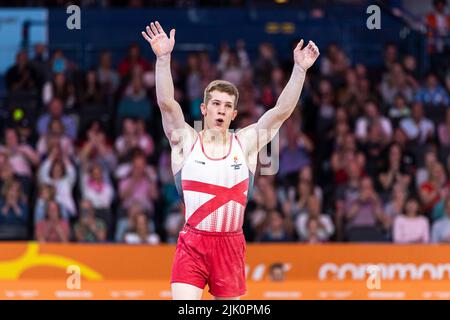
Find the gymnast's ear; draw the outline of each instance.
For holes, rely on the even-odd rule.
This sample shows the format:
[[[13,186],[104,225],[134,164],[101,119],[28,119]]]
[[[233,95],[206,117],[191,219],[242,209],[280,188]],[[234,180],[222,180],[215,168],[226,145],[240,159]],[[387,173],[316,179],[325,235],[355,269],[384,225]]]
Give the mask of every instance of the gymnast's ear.
[[[207,108],[205,104],[206,103],[201,103],[200,106],[201,112],[203,116],[206,116],[207,112]]]
[[[232,121],[235,119],[238,113],[237,108],[236,110],[236,106],[233,111],[233,114],[231,120]]]

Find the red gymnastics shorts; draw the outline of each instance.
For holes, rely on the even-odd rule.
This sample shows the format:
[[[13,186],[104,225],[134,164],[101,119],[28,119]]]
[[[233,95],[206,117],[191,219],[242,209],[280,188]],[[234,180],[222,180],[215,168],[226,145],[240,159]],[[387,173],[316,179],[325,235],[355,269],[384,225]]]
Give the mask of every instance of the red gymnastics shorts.
[[[208,284],[210,293],[216,297],[237,297],[246,294],[245,271],[245,257],[246,249],[245,238],[242,231],[234,232],[212,232],[202,231],[186,225],[179,235],[174,261],[172,269],[171,283],[184,283],[192,285],[202,289]]]

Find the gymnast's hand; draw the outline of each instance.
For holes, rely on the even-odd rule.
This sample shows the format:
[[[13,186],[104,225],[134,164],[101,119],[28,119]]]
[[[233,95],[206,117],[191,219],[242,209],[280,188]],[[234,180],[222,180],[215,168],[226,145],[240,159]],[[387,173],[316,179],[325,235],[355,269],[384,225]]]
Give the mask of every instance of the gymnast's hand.
[[[320,54],[319,50],[315,43],[311,41],[302,49],[303,43],[304,43],[303,38],[298,44],[294,50],[294,59],[295,65],[300,67],[301,68],[305,71],[314,64],[314,63]]]
[[[169,56],[173,50],[175,42],[175,29],[170,30],[170,37],[169,39],[161,26],[158,21],[155,22],[151,22],[150,26],[146,26],[146,32],[142,31],[142,36],[150,43],[151,47],[157,58],[161,58]]]

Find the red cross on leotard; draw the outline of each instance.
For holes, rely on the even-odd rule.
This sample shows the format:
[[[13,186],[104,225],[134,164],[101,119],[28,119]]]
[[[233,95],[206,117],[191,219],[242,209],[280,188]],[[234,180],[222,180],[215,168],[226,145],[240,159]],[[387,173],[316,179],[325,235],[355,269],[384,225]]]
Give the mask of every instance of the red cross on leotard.
[[[195,191],[214,195],[214,197],[207,201],[195,210],[194,212],[189,218],[187,222],[190,226],[195,227],[206,217],[220,207],[232,200],[239,203],[245,207],[247,196],[243,193],[248,190],[248,183],[249,179],[248,178],[230,188],[222,186],[191,180],[182,180],[182,187],[183,191]]]

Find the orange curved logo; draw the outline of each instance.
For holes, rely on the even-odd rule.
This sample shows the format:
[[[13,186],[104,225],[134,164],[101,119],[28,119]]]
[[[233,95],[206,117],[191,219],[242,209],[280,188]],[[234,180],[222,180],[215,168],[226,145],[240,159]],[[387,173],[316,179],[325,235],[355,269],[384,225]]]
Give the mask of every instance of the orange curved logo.
[[[0,280],[15,280],[19,279],[22,273],[31,268],[40,266],[44,266],[60,268],[66,270],[69,265],[76,265],[80,267],[81,273],[86,279],[99,281],[103,279],[102,275],[97,272],[93,269],[86,265],[77,261],[60,256],[51,254],[39,254],[39,244],[35,242],[29,242],[25,253],[16,259],[5,261],[0,261]]]

